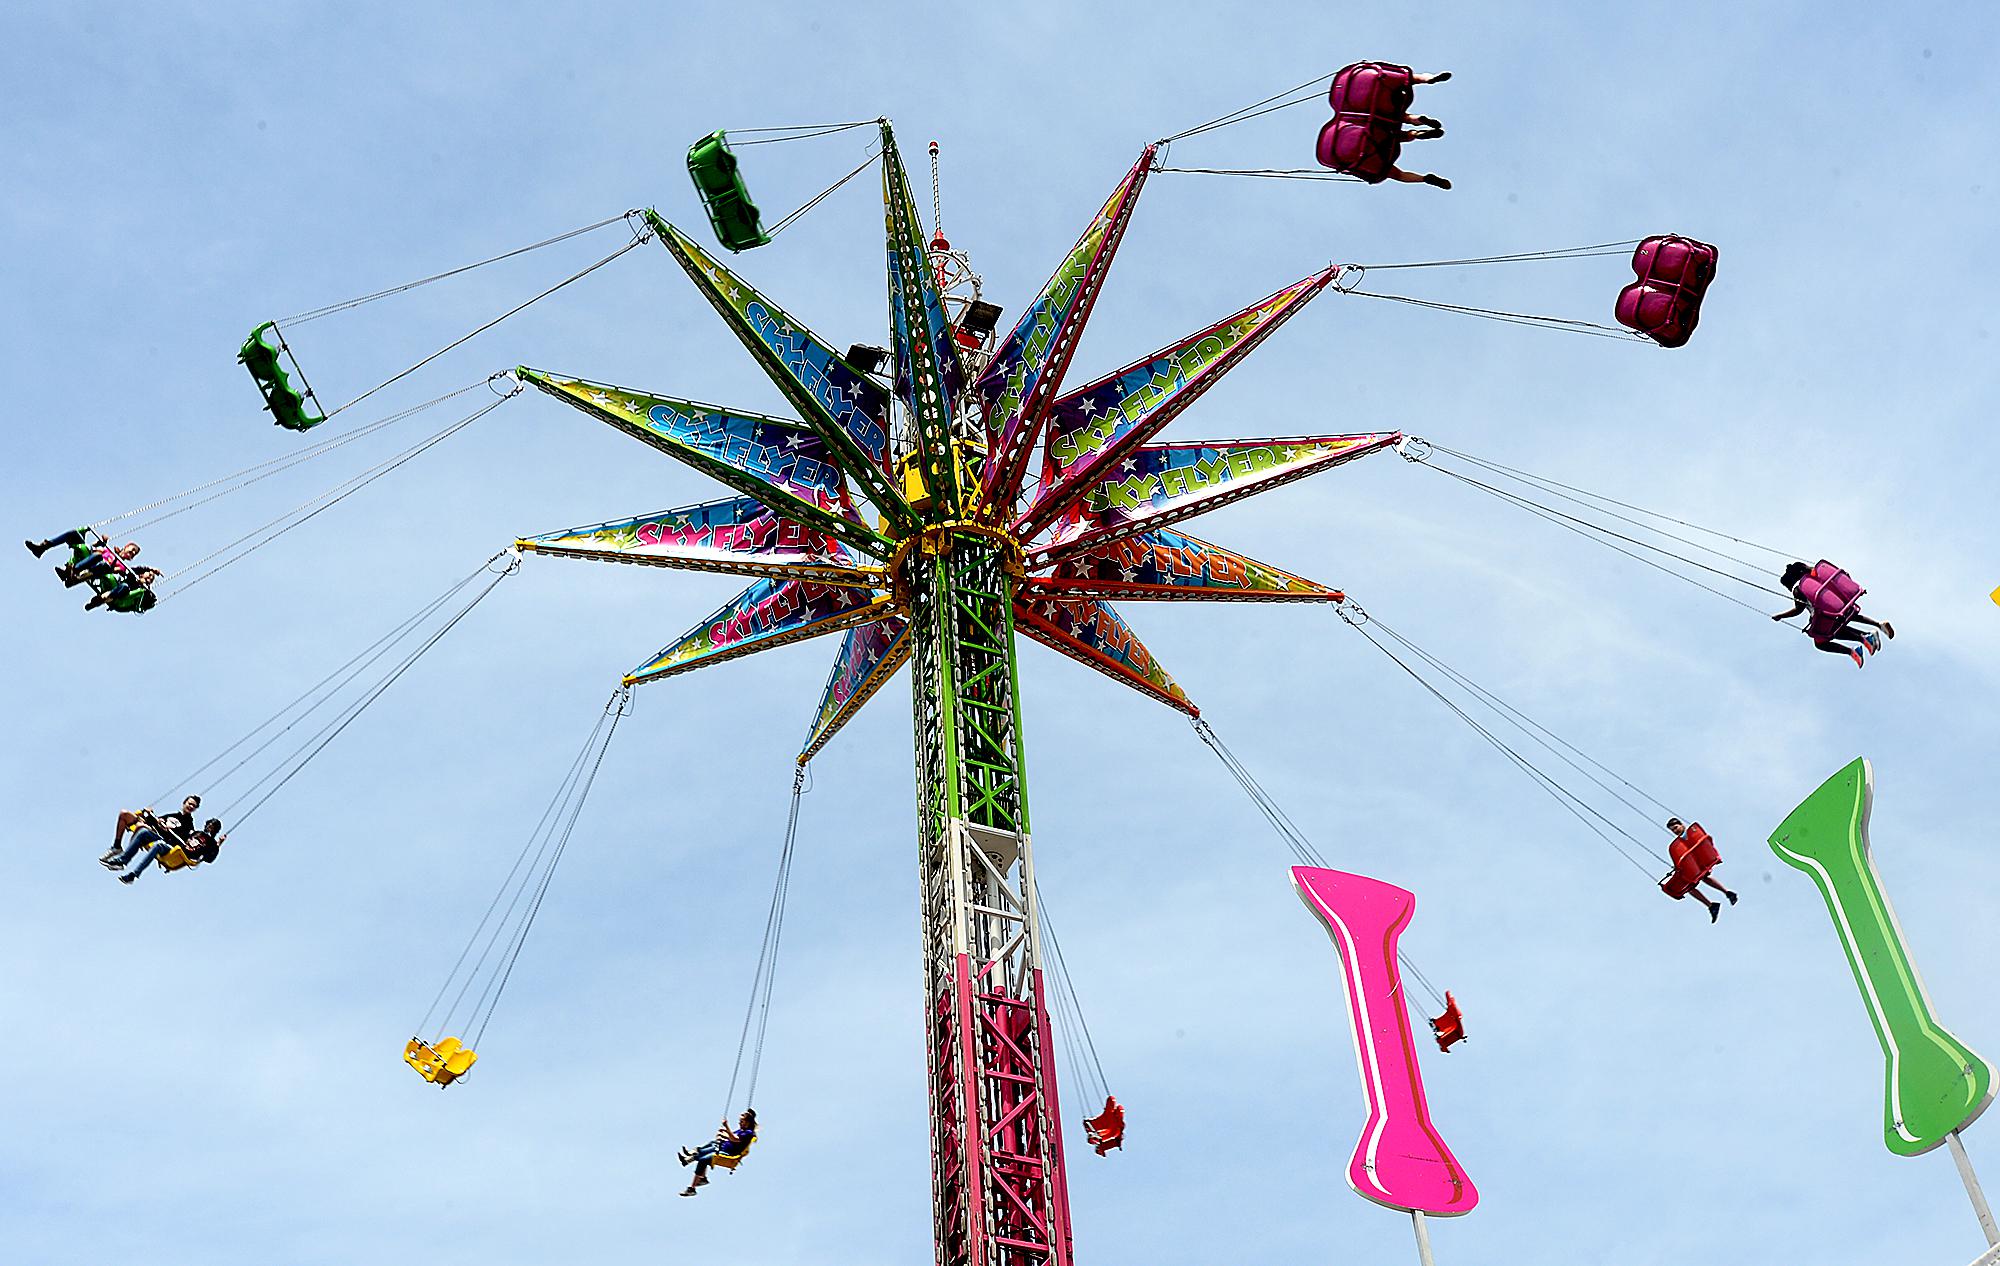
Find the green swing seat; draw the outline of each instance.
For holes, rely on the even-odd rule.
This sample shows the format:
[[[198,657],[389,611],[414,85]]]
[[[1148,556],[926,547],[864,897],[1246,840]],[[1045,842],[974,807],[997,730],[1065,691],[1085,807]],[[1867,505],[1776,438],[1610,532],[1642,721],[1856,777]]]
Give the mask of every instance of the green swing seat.
[[[289,430],[304,432],[324,421],[324,415],[310,411],[305,404],[311,393],[293,385],[291,377],[280,364],[280,351],[286,351],[274,322],[267,322],[254,329],[240,349],[238,360],[248,369],[277,425]]]
[[[738,161],[727,145],[724,132],[717,131],[697,141],[688,151],[687,166],[719,243],[732,252],[742,252],[768,243],[770,239],[761,226],[759,210],[749,196],[739,171]]]

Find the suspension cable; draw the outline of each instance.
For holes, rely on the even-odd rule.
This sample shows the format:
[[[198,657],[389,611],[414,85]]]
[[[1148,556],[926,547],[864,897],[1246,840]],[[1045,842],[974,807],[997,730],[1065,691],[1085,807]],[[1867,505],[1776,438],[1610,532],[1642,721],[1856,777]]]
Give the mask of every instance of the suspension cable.
[[[190,773],[171,784],[149,803],[164,803],[174,788],[190,786],[203,774],[316,695],[325,694],[277,732],[211,781],[222,784],[327,702],[368,667],[387,654],[394,644],[434,614],[478,577],[490,565],[484,563],[312,686]]]
[[[514,884],[524,863],[528,861],[528,853],[539,843],[543,845],[534,855],[534,864],[528,865],[528,875],[539,874],[555,834],[543,834],[560,809],[569,800],[578,780],[584,773],[584,764],[590,760],[590,754],[596,747],[613,710],[612,705],[621,701],[615,691],[612,700],[600,714],[584,743],[570,762],[570,767],[556,786],[556,792],[542,809],[542,814],[520,847],[520,852],[514,855],[514,862],[500,882],[500,886],[486,906],[486,910],[464,945],[458,952],[458,958],[430,1001],[430,1008],[424,1009],[424,1017],[412,1031],[420,1037],[430,1031],[430,1022],[447,992],[472,953],[472,947],[476,945],[500,906],[500,901],[511,891],[515,898],[508,903],[508,907],[486,942],[486,947],[472,963],[472,968],[452,998],[452,1004],[442,1017],[436,1036],[444,1036],[452,1027],[452,1023],[472,986],[480,976],[500,939],[500,935],[511,924],[514,913],[530,884]],[[478,1013],[478,1005],[466,1017],[469,1023]]]
[[[1567,318],[1455,304],[1390,293],[1346,288],[1340,288],[1340,293],[1450,312],[1530,327],[1630,342],[1636,340],[1652,344],[1643,334],[1625,328],[1574,318]]]
[[[874,163],[880,155],[880,151],[873,151],[859,165],[801,206],[779,220],[767,233],[767,237],[774,239],[786,229]]]
[[[1635,246],[1644,239],[1629,239],[1620,241],[1545,250],[1428,261],[1342,265],[1343,269],[1353,268],[1365,271],[1378,271],[1485,265],[1489,264],[1584,258],[1623,253],[1624,248]]]
[[[1561,498],[1592,509],[1591,502],[1602,502],[1754,549],[1780,559],[1797,558],[1796,553],[1764,545],[1686,520],[1642,507],[1507,465],[1424,440],[1422,444],[1459,459],[1545,490],[1576,494]],[[1672,537],[1722,557],[1754,567],[1759,564],[1679,537]],[[1637,520],[1614,515],[1627,523],[1657,531]]]
[[[722,1115],[726,1120],[734,1106],[736,1088],[744,1079],[746,1050],[748,1054],[748,1071],[744,1107],[753,1108],[768,1022],[770,998],[776,970],[795,849],[801,799],[806,789],[806,765],[794,769],[792,793],[785,834],[749,998]]]
[[[1347,263],[1337,266],[1335,287],[1339,292],[1536,328],[1615,339],[1649,341],[1642,333],[1620,326],[1584,320],[1460,304],[1384,292],[1361,289],[1368,272],[1592,258],[1619,254],[1642,239],[1627,240],[1553,249],[1425,261],[1411,261],[1376,264]]]
[[[1611,550],[1760,615],[1766,614],[1761,607],[1691,576],[1613,543],[1615,539],[1756,591],[1784,598],[1791,597],[1785,591],[1713,566],[1658,545],[1548,506],[1522,495],[1427,460],[1424,456],[1407,456],[1409,460],[1485,492]],[[1696,543],[1695,547],[1732,561],[1744,561]],[[1687,539],[1656,529],[1645,529],[1680,541]]]
[[[1200,174],[1257,178],[1354,183],[1365,183],[1355,176],[1323,169],[1305,168],[1282,169],[1270,168],[1239,168],[1233,169],[1201,167],[1157,166],[1151,169],[1155,173],[1182,174]]]
[[[1464,709],[1371,632],[1372,617],[1351,600],[1335,608],[1341,619],[1363,635],[1373,646],[1523,772],[1596,836],[1651,880],[1655,873],[1628,850],[1618,837],[1664,864],[1671,864],[1645,842],[1546,773]]]
[[[616,250],[486,322],[326,413],[324,417],[329,419],[410,375],[543,299],[586,277],[651,239],[653,230],[643,222],[631,226],[634,239]]]
[[[391,297],[492,264],[510,259],[590,233],[640,214],[637,210],[629,210],[620,214],[490,257],[415,280],[342,301],[307,310],[278,320],[276,325],[293,325],[302,324],[386,298]]]
[[[1330,83],[1336,72],[1327,72],[1293,87],[1180,132],[1161,139],[1158,144],[1164,146],[1176,141],[1231,125],[1306,102],[1316,95],[1318,86],[1323,83]],[[1297,100],[1285,100],[1280,104],[1281,99],[1297,96]]]
[[[304,449],[292,450],[270,459],[125,511],[89,525],[90,530],[98,531],[112,524],[174,503],[225,484],[236,484],[201,500],[147,520],[127,530],[139,531],[283,470],[338,448],[483,385],[482,380],[343,433],[329,436]]]
[[[1038,923],[1042,938],[1049,945],[1056,1006],[1056,1017],[1065,1031],[1063,1035],[1069,1053],[1068,1064],[1086,1075],[1092,1086],[1092,1098],[1109,1098],[1109,1084],[1062,949],[1039,889],[1036,895]]]
[[[193,576],[168,593],[161,595],[161,600],[178,595],[301,526],[337,504],[484,417],[523,390],[522,384],[514,380],[509,391],[406,449],[324,491],[163,578],[160,583],[176,580],[220,557],[222,561]],[[231,554],[238,546],[262,536],[247,548]]]
[[[244,791],[231,806],[227,819],[239,828],[391,687],[454,627],[484,600],[502,580],[519,569],[519,557],[510,550],[496,556],[486,566],[506,556],[509,561],[482,589],[397,664],[384,680],[372,686],[356,701],[350,704],[307,740],[301,748],[287,756]],[[276,778],[275,782],[245,808],[237,811],[235,806]]]
[[[1297,825],[1214,730],[1211,724],[1202,718],[1193,718],[1192,724],[1198,736],[1216,755],[1287,845],[1300,865],[1316,869],[1328,869],[1328,863]],[[1398,961],[1442,1010],[1447,1004],[1442,995],[1409,957],[1399,949]]]
[[[481,564],[366,647],[210,759],[170,785],[147,803],[162,804],[175,789],[190,786],[197,778],[309,700],[325,693],[277,733],[256,746],[245,758],[210,781],[213,785],[222,783],[302,721],[304,717],[325,704],[367,666],[382,657],[392,645],[430,617],[480,576],[492,563],[504,556],[504,551]]]
[[[1456,669],[1414,643],[1378,618],[1371,618],[1370,624],[1494,711],[1638,816],[1648,817],[1651,811],[1634,803],[1592,771],[1577,763],[1579,759],[1646,801],[1661,813],[1673,815],[1672,807],[1659,800]]]
[[[732,138],[745,135],[759,135],[760,139],[737,141],[733,147],[740,148],[749,146],[812,139],[862,127],[881,125],[887,120],[879,118],[842,123],[735,129],[727,129],[723,135]],[[760,135],[769,133],[787,133],[787,135]]]
[[[490,1002],[484,993],[473,1014],[479,1015],[478,1005],[483,1005],[484,1012],[471,1039],[475,1049],[480,1043],[508,983],[560,862],[565,854],[578,819],[595,782],[620,720],[630,709],[631,687],[622,687],[612,697],[598,723],[604,737],[597,743],[588,774],[583,779],[570,801],[558,835],[552,830],[555,846],[535,888],[535,895],[512,941],[502,970],[489,980]]]

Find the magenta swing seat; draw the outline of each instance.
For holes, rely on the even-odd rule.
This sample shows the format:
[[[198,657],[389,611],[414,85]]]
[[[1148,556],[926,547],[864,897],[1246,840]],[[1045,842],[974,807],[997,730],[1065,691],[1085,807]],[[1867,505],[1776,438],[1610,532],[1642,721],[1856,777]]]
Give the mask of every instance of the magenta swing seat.
[[[1688,342],[1698,323],[1701,304],[1715,272],[1719,252],[1715,246],[1678,235],[1658,235],[1642,239],[1631,258],[1637,280],[1620,291],[1615,310],[1617,322],[1649,337],[1663,347],[1677,348]]]
[[[1860,598],[1866,592],[1849,573],[1823,558],[1797,585],[1798,596],[1807,604],[1809,615],[1805,632],[1816,642],[1822,642],[1838,632],[1859,610]]]
[[[1385,180],[1400,156],[1402,127],[1414,100],[1414,72],[1408,66],[1379,62],[1362,62],[1345,67],[1335,75],[1328,96],[1335,115],[1322,129],[1316,147],[1316,160],[1324,166],[1372,184]]]

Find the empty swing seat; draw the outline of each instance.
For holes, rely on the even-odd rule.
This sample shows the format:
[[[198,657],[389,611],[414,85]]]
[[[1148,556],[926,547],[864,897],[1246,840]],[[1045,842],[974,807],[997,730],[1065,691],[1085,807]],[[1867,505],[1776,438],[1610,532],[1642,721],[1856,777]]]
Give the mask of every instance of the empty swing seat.
[[[1697,326],[1703,298],[1716,270],[1718,251],[1715,246],[1678,235],[1657,235],[1641,240],[1634,253],[1631,264],[1637,279],[1620,291],[1615,310],[1617,322],[1649,337],[1663,347],[1676,348],[1686,344]]]
[[[1107,1155],[1109,1150],[1116,1148],[1121,1150],[1125,1131],[1125,1113],[1123,1107],[1112,1097],[1108,1096],[1104,1110],[1095,1117],[1085,1119],[1086,1139],[1099,1156]]]
[[[725,132],[717,131],[697,141],[688,151],[687,166],[716,236],[722,245],[732,252],[739,252],[766,244],[771,240],[761,226],[759,209],[751,200],[739,171],[738,161],[726,143]]]
[[[465,1074],[476,1060],[477,1056],[473,1050],[462,1046],[460,1039],[446,1036],[434,1046],[416,1038],[412,1038],[405,1048],[404,1058],[425,1080],[441,1087],[447,1086]]]
[[[1686,834],[1670,844],[1670,855],[1674,869],[1659,882],[1662,891],[1676,900],[1684,898],[1706,879],[1721,859],[1718,849],[1709,833],[1697,823],[1689,824]]]
[[[1451,1046],[1466,1039],[1462,1013],[1451,992],[1447,991],[1445,995],[1446,1007],[1443,1014],[1429,1020],[1430,1028],[1441,1051],[1448,1052]]]
[[[1400,156],[1402,128],[1415,96],[1411,67],[1381,62],[1361,62],[1344,68],[1336,74],[1328,94],[1334,117],[1321,129],[1316,148],[1316,160],[1322,165],[1372,184],[1385,180]]]
[[[316,413],[307,407],[308,398],[318,403],[308,388],[295,385],[279,361],[281,352],[288,352],[274,322],[266,322],[254,329],[240,348],[238,359],[248,370],[276,424],[286,429],[303,432],[325,421],[324,413]]]

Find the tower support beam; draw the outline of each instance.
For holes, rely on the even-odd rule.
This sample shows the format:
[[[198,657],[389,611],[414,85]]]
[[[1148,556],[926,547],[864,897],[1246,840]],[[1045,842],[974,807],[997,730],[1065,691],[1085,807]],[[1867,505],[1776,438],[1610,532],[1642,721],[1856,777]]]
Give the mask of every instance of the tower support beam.
[[[1018,706],[1012,604],[1019,558],[985,532],[935,529],[903,557],[899,579],[910,606],[918,795],[923,954],[925,967],[934,1211],[938,1266],[1069,1266],[1072,1256],[1051,1028],[1045,1003]]]

